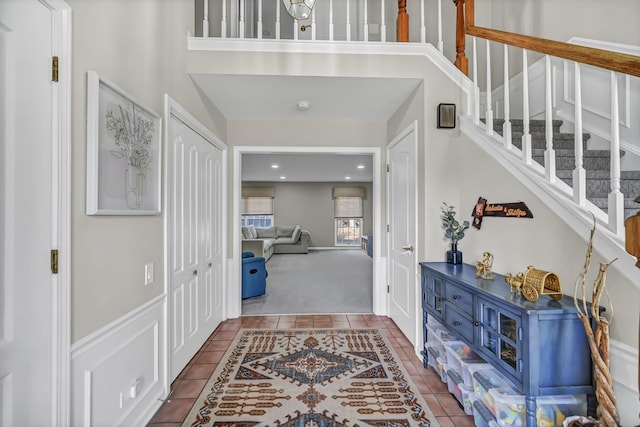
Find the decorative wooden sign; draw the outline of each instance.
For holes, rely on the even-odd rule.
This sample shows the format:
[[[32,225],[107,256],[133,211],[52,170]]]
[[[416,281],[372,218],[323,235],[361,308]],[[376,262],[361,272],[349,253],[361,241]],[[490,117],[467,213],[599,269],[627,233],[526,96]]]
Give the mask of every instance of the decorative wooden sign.
[[[473,219],[472,225],[477,229],[481,229],[482,218],[487,217],[522,218],[533,218],[533,214],[529,209],[524,202],[502,203],[487,203],[486,199],[479,197],[472,213]]]

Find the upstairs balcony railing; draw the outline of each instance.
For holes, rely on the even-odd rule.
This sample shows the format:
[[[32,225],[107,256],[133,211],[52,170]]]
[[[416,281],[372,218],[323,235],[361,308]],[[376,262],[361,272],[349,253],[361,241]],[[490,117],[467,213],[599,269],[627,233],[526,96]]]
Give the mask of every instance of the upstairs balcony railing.
[[[575,163],[568,195],[578,205],[594,212],[599,221],[618,237],[624,234],[625,200],[632,200],[640,194],[624,194],[621,185],[621,151],[636,159],[624,167],[640,171],[640,124],[630,118],[640,107],[640,47],[622,47],[626,52],[616,52],[621,46],[599,48],[550,40],[474,26],[474,0],[437,0],[434,10],[426,10],[426,0],[318,0],[310,18],[304,21],[295,20],[285,12],[280,0],[196,0],[196,37],[223,39],[288,40],[307,42],[315,41],[380,43],[403,42],[433,44],[442,54],[447,54],[458,68],[471,79],[475,88],[470,114],[475,127],[480,127],[506,150],[519,156],[523,167],[536,171],[542,167],[545,180],[552,186],[561,187],[556,171],[556,155],[553,126],[554,119],[561,118],[568,123],[576,136],[574,141]],[[609,192],[606,204],[602,210],[587,200],[587,187],[582,132],[589,132],[610,150]],[[533,161],[529,123],[535,119],[544,119],[546,144],[542,166]],[[520,149],[513,144],[510,124],[515,118],[522,120],[524,129]],[[598,88],[606,97],[597,101],[591,96],[586,107],[581,100],[586,85]],[[501,134],[494,133],[494,118],[503,121]],[[581,75],[587,73],[586,84]]]

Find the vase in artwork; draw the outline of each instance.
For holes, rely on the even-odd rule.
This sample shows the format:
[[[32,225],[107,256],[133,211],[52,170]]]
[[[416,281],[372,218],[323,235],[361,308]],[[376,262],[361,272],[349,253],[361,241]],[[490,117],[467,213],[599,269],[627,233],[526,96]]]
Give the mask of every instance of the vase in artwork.
[[[141,207],[143,199],[143,193],[145,174],[137,167],[129,164],[125,170],[125,198],[128,209],[136,209]]]
[[[451,249],[447,251],[446,252],[446,262],[450,264],[462,264],[463,256],[462,252],[457,250],[457,242],[452,242],[451,245]]]

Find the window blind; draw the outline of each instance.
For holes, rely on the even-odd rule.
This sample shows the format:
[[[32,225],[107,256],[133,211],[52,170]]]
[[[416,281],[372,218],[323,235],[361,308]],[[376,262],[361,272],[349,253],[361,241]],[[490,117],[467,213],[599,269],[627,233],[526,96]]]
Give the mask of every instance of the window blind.
[[[242,215],[273,215],[273,199],[270,197],[244,197],[242,200]]]
[[[360,197],[336,197],[334,200],[334,218],[363,218],[363,199]]]

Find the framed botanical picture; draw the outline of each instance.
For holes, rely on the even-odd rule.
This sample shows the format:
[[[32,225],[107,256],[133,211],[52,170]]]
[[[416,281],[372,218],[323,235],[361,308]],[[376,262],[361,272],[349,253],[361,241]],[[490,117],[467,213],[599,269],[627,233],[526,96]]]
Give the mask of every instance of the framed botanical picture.
[[[114,84],[103,78],[93,71],[89,71],[87,77],[87,180],[86,215],[160,215],[161,197],[161,119],[159,115],[144,106]]]

